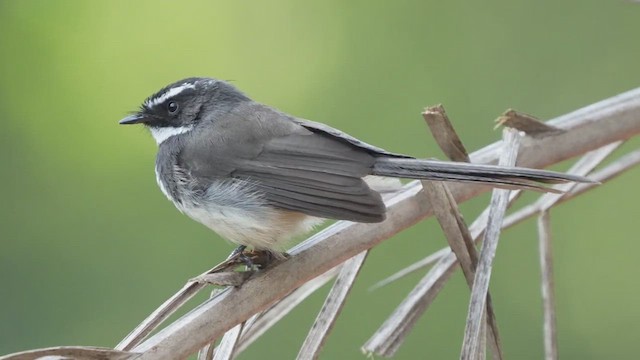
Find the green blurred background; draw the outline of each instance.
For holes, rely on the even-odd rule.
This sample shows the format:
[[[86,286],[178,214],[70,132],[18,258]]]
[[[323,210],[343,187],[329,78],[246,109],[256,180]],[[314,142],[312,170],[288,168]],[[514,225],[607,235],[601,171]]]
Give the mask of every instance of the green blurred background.
[[[0,184],[0,354],[31,348],[61,345],[113,346],[185,281],[226,257],[233,247],[175,210],[156,187],[153,168],[156,145],[144,129],[118,126],[117,121],[158,88],[186,76],[210,76],[231,80],[255,99],[296,115],[329,124],[387,149],[419,156],[442,156],[418,114],[424,106],[443,103],[470,151],[500,138],[491,121],[510,107],[547,119],[640,85],[640,5],[624,1],[324,1],[309,5],[294,1],[250,2],[214,1],[183,2],[119,1],[0,1],[0,106],[3,128],[0,134]],[[640,249],[636,233],[638,169],[552,212],[554,240],[560,354],[567,359],[631,358],[639,352],[640,316],[636,255]],[[372,293],[367,290],[373,283],[446,244],[437,225],[432,219],[406,231],[374,249],[322,355],[327,359],[361,359],[360,348],[423,274],[418,274]],[[491,286],[507,359],[538,359],[542,357],[541,308],[535,220],[506,232],[498,250]],[[397,354],[397,359],[454,359],[459,355],[469,292],[459,273],[448,284]],[[293,359],[322,302],[326,288],[297,309],[239,358]],[[463,206],[467,219],[472,219],[488,200],[486,196]]]

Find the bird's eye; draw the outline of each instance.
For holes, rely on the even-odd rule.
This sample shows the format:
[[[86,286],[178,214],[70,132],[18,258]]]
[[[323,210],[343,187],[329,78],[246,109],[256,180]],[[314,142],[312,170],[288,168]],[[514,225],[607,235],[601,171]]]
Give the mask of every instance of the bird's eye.
[[[167,106],[167,109],[170,114],[175,114],[178,110],[179,107],[177,103],[172,101],[173,102],[169,102]]]

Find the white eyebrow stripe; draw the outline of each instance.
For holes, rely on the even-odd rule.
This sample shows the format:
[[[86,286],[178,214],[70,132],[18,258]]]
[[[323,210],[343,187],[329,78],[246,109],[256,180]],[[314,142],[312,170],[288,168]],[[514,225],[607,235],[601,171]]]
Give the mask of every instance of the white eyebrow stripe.
[[[194,126],[189,124],[188,126],[178,127],[151,127],[149,128],[152,135],[156,141],[158,145],[165,141],[171,137],[188,132],[192,130]]]
[[[146,104],[149,108],[162,103],[168,99],[180,93],[185,90],[190,89],[195,89],[195,84],[191,83],[185,83],[181,85],[173,88],[172,88],[161,96],[157,98],[149,99]]]

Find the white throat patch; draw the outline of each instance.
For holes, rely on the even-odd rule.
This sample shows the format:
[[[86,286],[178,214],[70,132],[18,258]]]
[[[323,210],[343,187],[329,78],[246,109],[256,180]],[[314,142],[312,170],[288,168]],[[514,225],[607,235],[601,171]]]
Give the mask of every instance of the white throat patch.
[[[191,131],[194,127],[192,124],[187,126],[177,127],[149,127],[151,133],[159,146],[163,142],[171,137]]]

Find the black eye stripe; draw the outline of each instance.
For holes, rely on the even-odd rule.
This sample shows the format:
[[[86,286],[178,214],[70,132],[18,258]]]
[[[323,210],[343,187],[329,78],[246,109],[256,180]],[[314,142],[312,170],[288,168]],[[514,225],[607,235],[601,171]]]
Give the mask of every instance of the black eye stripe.
[[[167,110],[170,114],[174,114],[178,111],[179,107],[178,103],[174,101],[171,101],[167,103]]]

